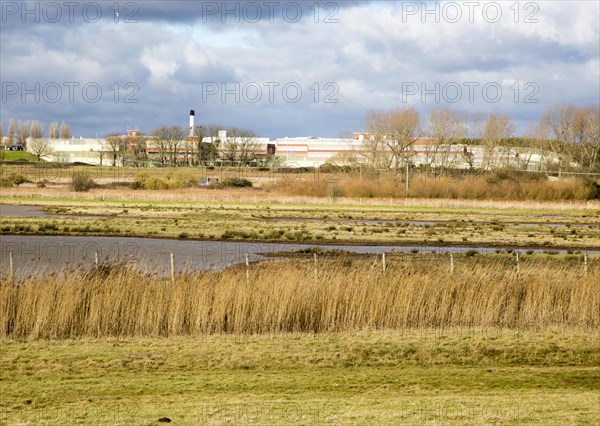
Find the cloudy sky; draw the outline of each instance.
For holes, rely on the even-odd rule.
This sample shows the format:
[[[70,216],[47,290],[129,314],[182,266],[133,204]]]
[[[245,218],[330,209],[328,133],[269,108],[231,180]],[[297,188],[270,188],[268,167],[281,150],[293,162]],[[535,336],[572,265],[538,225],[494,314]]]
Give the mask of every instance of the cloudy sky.
[[[45,2],[18,2],[1,0],[2,11],[0,37],[1,120],[6,131],[8,118],[43,120],[46,131],[51,120],[70,122],[75,136],[100,136],[136,127],[147,133],[161,125],[187,125],[189,109],[195,109],[197,124],[217,124],[247,128],[267,137],[310,136],[334,137],[361,128],[367,110],[415,106],[424,116],[431,107],[448,106],[468,113],[509,113],[521,131],[554,103],[569,102],[578,105],[598,104],[600,96],[600,7],[597,1],[484,2],[316,1],[219,1]]]

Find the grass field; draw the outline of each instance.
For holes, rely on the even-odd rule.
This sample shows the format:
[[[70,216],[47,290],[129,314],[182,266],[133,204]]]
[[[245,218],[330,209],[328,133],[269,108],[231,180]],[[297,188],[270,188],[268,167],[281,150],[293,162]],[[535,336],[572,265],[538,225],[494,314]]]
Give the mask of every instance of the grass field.
[[[4,341],[2,355],[2,420],[4,424],[160,424],[158,420],[165,417],[180,425],[255,424],[410,424],[596,425],[600,418],[598,402],[600,374],[596,335],[568,329],[532,333],[498,329],[463,329],[447,330],[423,329],[418,331],[337,333],[310,335],[173,337],[166,339],[124,339],[37,341]]]
[[[0,153],[0,161],[20,161],[24,160],[30,162],[37,162],[37,157],[28,152],[24,151],[12,151],[2,150]]]
[[[237,201],[233,200],[207,201],[124,200],[120,199],[18,198],[4,196],[0,202],[41,205],[50,213],[61,217],[46,216],[30,218],[0,217],[0,232],[8,234],[101,235],[210,240],[245,240],[250,241],[372,244],[483,245],[504,248],[563,248],[575,250],[596,249],[600,240],[600,219],[594,204],[553,203],[549,204],[510,204],[503,208],[473,202],[470,206],[425,206],[338,204],[301,204],[297,199],[295,203]]]
[[[313,260],[294,259],[255,264],[247,276],[244,267],[218,272],[176,276],[175,282],[116,267],[103,266],[82,276],[75,272],[58,281],[56,276],[4,280],[0,288],[2,344],[2,422],[9,424],[159,424],[169,419],[175,424],[457,424],[596,424],[599,420],[600,372],[598,267],[594,261],[585,274],[578,261],[543,258],[523,266],[517,275],[512,263],[491,256],[458,266],[452,275],[442,262],[393,262],[385,273],[370,259],[324,258],[315,271]]]
[[[82,193],[70,192],[63,183],[42,188],[29,184],[2,189],[0,203],[42,206],[49,216],[27,218],[0,216],[0,233],[11,234],[144,236],[153,238],[367,244],[483,245],[502,248],[501,253],[456,255],[453,273],[447,255],[423,253],[388,254],[385,273],[381,257],[319,253],[316,268],[312,251],[222,271],[175,275],[175,279],[111,263],[61,274],[3,277],[0,286],[0,425],[68,424],[157,425],[168,421],[179,425],[215,424],[349,424],[422,424],[595,425],[600,421],[600,267],[598,255],[589,255],[585,269],[581,252],[598,248],[600,240],[599,200],[507,200],[370,198],[290,194],[277,188],[212,190],[199,188],[158,191],[103,187]],[[518,269],[512,248],[522,248]],[[546,254],[531,254],[526,247],[543,248]],[[571,253],[554,254],[562,246]]]

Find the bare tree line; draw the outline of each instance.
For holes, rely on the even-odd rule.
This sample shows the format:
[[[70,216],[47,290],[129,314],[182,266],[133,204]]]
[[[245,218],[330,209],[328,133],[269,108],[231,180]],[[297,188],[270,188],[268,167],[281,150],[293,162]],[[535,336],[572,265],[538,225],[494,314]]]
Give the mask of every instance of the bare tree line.
[[[160,166],[191,165],[226,165],[243,166],[258,165],[264,160],[258,152],[260,148],[254,132],[248,130],[236,128],[227,128],[224,137],[221,133],[223,126],[213,125],[207,126],[199,125],[194,127],[194,136],[188,136],[187,131],[180,126],[160,126],[147,135],[135,132],[125,135],[111,134],[106,137],[102,151],[98,152],[100,163],[108,165],[126,164],[134,166],[142,166],[150,162]],[[206,142],[207,137],[211,142]]]
[[[346,164],[358,163],[378,169],[391,170],[399,173],[415,159],[415,142],[427,138],[426,143],[419,142],[426,168],[454,168],[460,162],[474,169],[475,161],[471,146],[476,144],[483,155],[480,166],[487,169],[506,167],[527,170],[534,152],[540,157],[549,153],[546,168],[561,171],[577,169],[589,172],[600,172],[600,105],[580,107],[569,104],[562,104],[549,107],[537,122],[531,123],[523,137],[514,138],[515,124],[506,114],[493,113],[484,118],[481,113],[467,114],[447,107],[431,108],[425,118],[414,108],[402,108],[389,111],[369,111],[365,117],[364,124],[367,134],[360,150],[339,154],[331,162]],[[141,165],[150,160],[161,165],[201,165],[216,164],[241,166],[260,165],[271,159],[269,155],[258,153],[260,147],[255,133],[246,129],[228,128],[224,138],[219,131],[223,126],[200,126],[195,126],[193,138],[180,126],[161,126],[149,134],[109,135],[99,153],[101,165],[105,159],[112,166],[122,163]],[[16,121],[11,118],[5,135],[0,122],[0,138],[7,146],[22,145],[39,159],[51,153],[50,143],[44,141],[44,127],[40,121]],[[71,138],[71,131],[68,123],[52,121],[48,130],[49,139]],[[451,145],[463,145],[463,151],[458,155]],[[211,143],[203,142],[208,137]]]
[[[6,137],[6,146],[18,145],[27,146],[27,139],[40,139],[44,138],[45,134],[44,126],[42,122],[37,120],[19,120],[15,123],[15,118],[10,118],[7,127],[6,134],[4,134],[2,122],[0,125],[0,141],[4,141],[4,137]],[[70,138],[72,137],[70,125],[64,121],[60,123],[54,121],[50,123],[48,135],[49,139]]]
[[[421,117],[415,108],[402,108],[389,111],[368,111],[364,122],[366,136],[360,149],[339,155],[331,162],[347,164],[357,163],[378,169],[391,170],[398,173],[406,166],[411,164],[415,156],[415,143],[420,140],[420,149],[426,167],[447,168],[456,166],[458,162],[467,163],[470,169],[474,167],[474,157],[469,145],[477,145],[483,153],[481,168],[490,169],[505,167],[527,170],[534,152],[543,157],[544,153],[551,153],[545,167],[560,170],[579,169],[589,172],[600,172],[600,109],[599,105],[583,107],[568,104],[553,106],[546,110],[539,121],[531,125],[523,138],[514,138],[515,124],[506,114],[493,113],[484,118],[481,114],[467,114],[448,108],[431,108],[426,118]],[[456,149],[452,150],[452,145],[464,145],[462,155],[456,155]]]
[[[256,165],[261,159],[258,153],[260,147],[257,141],[257,135],[252,131],[233,127],[225,130],[225,137],[219,132],[225,127],[214,125],[208,126],[196,126],[194,130],[194,136],[188,137],[182,127],[176,126],[162,126],[153,131],[150,138],[155,148],[155,156],[159,164],[163,166],[181,164],[193,166],[197,165],[218,164],[242,166]],[[204,142],[204,138],[209,138],[210,143]]]

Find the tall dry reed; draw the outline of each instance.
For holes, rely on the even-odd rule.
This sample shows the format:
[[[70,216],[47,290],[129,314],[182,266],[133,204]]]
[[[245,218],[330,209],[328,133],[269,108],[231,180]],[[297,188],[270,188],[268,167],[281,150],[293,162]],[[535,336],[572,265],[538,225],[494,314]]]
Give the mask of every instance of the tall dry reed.
[[[532,179],[510,176],[499,176],[495,174],[451,177],[446,176],[438,177],[416,174],[409,178],[408,194],[402,176],[386,175],[375,177],[360,177],[356,175],[340,174],[328,180],[300,180],[292,182],[280,182],[273,184],[271,188],[284,194],[298,196],[364,198],[403,198],[407,196],[413,198],[434,198],[488,200],[524,200],[547,201],[570,200],[592,200],[600,198],[600,187],[594,180],[572,177],[554,181],[539,177]]]
[[[519,274],[502,263],[459,265],[452,276],[445,265],[433,264],[427,268],[397,261],[384,274],[380,267],[365,261],[347,260],[326,260],[318,267],[316,280],[312,262],[302,260],[269,262],[252,266],[248,282],[243,268],[224,271],[179,275],[173,284],[170,279],[146,275],[127,268],[105,268],[98,271],[74,273],[61,277],[36,276],[15,282],[4,280],[0,286],[0,337],[34,339],[174,336],[219,333],[327,332],[416,328],[477,327],[523,328],[572,327],[595,329],[599,327],[600,285],[598,266],[592,266],[585,276],[579,266],[546,264],[523,264]]]

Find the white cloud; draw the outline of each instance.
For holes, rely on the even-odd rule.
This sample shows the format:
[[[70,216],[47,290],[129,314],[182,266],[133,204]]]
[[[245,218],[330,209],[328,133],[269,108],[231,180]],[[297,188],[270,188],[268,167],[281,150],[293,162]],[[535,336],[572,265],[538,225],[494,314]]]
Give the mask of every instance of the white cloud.
[[[148,130],[159,125],[185,123],[185,110],[195,108],[206,121],[252,128],[270,136],[299,133],[335,135],[350,122],[359,127],[366,109],[401,107],[403,83],[412,82],[434,87],[435,83],[498,83],[504,88],[534,83],[539,87],[539,103],[524,105],[508,96],[496,103],[486,102],[480,94],[473,104],[465,98],[454,105],[458,109],[489,111],[501,110],[515,117],[537,115],[554,102],[588,103],[600,95],[600,72],[598,41],[600,37],[599,4],[595,2],[538,2],[537,23],[524,23],[526,2],[520,2],[520,16],[516,23],[509,7],[515,3],[503,3],[503,20],[493,25],[475,14],[475,22],[422,21],[418,16],[402,21],[402,4],[382,1],[341,8],[336,16],[338,23],[315,23],[311,16],[293,25],[279,18],[276,22],[243,23],[204,22],[182,12],[162,21],[141,21],[137,24],[119,25],[109,22],[90,25],[72,25],[12,26],[2,29],[2,81],[99,81],[105,88],[116,82],[134,82],[139,85],[139,104],[135,106],[106,100],[98,105],[23,103],[15,97],[2,105],[4,121],[11,114],[23,119],[50,117],[86,123],[78,132],[90,134],[102,133],[107,122],[120,123],[126,115]],[[296,104],[286,103],[279,95],[273,104],[264,100],[257,103],[221,104],[219,96],[202,104],[202,82],[235,83],[298,82],[304,90],[303,99]],[[326,82],[338,83],[338,104],[320,104],[314,109],[311,85],[318,83],[321,90]],[[422,104],[420,94],[406,100],[425,112],[432,104]],[[99,109],[104,119],[92,125]],[[186,5],[175,2],[173,8],[185,10]],[[312,132],[303,131],[307,122],[311,123]]]

